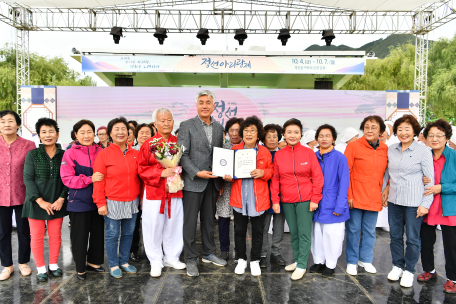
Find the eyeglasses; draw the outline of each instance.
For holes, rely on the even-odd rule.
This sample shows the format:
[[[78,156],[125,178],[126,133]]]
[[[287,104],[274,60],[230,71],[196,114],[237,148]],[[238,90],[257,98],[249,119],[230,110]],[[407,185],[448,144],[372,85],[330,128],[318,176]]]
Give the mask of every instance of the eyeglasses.
[[[245,134],[252,134],[252,135],[257,133],[259,131],[255,130],[248,130],[244,129],[243,132]]]
[[[235,134],[239,133],[239,129],[229,129],[228,133],[231,134]]]
[[[431,134],[427,136],[431,139],[437,138],[439,140],[443,139],[443,138],[447,136],[440,134],[437,135]]]
[[[106,133],[100,133],[98,134],[99,138],[101,136],[105,136],[108,134]]]

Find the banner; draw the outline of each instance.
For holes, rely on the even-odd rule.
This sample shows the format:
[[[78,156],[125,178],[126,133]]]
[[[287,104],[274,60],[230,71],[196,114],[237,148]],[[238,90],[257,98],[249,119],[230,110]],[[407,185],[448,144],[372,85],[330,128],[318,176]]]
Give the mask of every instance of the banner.
[[[264,57],[266,56],[232,56],[202,55],[188,56],[154,55],[132,56],[94,56],[82,56],[82,72],[135,72],[180,73],[258,73],[281,74],[339,74],[364,75],[365,59],[361,58],[318,57],[290,56]]]

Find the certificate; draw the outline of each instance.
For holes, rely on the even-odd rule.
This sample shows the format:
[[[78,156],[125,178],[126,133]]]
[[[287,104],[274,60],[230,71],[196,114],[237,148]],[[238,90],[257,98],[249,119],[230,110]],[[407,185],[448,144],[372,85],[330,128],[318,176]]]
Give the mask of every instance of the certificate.
[[[257,149],[244,149],[234,150],[226,149],[215,147],[213,154],[213,162],[212,169],[213,175],[222,177],[225,175],[229,175],[236,179],[251,178],[250,172],[256,169],[256,161]]]

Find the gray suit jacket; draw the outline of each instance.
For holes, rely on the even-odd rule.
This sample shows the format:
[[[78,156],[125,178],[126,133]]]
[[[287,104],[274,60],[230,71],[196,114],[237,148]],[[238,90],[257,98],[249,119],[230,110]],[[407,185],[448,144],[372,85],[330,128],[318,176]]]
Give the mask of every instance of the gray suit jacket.
[[[213,148],[218,147],[223,148],[223,133],[224,129],[221,124],[214,120],[212,126],[212,148],[210,148],[208,140],[200,119],[197,116],[193,118],[182,122],[179,127],[178,137],[177,142],[185,148],[180,163],[183,168],[182,176],[184,181],[184,190],[195,192],[203,192],[208,184],[208,180],[197,177],[197,173],[201,171],[212,171]],[[223,183],[223,179],[221,178],[214,179],[217,190],[221,190]]]

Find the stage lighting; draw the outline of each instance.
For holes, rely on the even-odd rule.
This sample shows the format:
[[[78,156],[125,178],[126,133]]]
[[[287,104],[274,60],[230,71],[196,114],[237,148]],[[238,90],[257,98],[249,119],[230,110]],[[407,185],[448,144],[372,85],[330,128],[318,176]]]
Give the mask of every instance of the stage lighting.
[[[166,33],[166,29],[164,28],[157,28],[157,29],[154,35],[158,40],[160,45],[163,45],[165,38],[169,38],[168,37]]]
[[[80,54],[80,53],[74,46],[72,49],[72,53],[75,54]]]
[[[110,34],[113,35],[113,39],[115,43],[115,44],[119,44],[120,38],[120,37],[124,37],[122,35],[122,27],[113,27],[111,30]]]
[[[375,57],[375,52],[372,51],[368,53],[367,57]]]
[[[239,41],[239,45],[243,45],[244,40],[248,37],[244,29],[237,29],[235,33],[234,39],[235,39]]]
[[[325,40],[326,44],[326,46],[330,46],[333,39],[335,39],[335,36],[332,29],[328,29],[330,30],[323,30],[322,36],[321,40]]]
[[[281,29],[277,39],[280,39],[282,43],[282,46],[285,46],[287,42],[287,40],[291,37],[289,33],[289,30],[284,28],[285,29]]]
[[[196,37],[201,40],[201,44],[204,45],[206,45],[206,40],[210,38],[208,29],[202,28],[198,31],[198,33]]]

